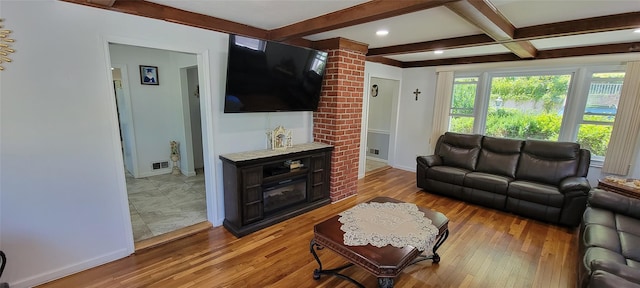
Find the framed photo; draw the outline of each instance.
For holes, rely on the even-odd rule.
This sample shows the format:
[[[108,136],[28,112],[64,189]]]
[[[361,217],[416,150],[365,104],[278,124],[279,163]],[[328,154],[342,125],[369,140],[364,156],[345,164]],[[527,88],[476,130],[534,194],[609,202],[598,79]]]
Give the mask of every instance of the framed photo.
[[[159,85],[159,81],[158,68],[157,66],[152,66],[140,65],[140,74],[141,84],[144,85]]]

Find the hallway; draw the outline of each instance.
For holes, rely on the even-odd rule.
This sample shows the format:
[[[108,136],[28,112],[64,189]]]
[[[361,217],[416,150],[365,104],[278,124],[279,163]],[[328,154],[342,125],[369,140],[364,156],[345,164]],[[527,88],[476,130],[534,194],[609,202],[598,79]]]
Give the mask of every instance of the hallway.
[[[205,194],[205,179],[203,170],[197,170],[197,175],[191,177],[167,174],[136,179],[127,173],[126,180],[133,232],[135,242],[146,239],[202,222],[207,221]]]

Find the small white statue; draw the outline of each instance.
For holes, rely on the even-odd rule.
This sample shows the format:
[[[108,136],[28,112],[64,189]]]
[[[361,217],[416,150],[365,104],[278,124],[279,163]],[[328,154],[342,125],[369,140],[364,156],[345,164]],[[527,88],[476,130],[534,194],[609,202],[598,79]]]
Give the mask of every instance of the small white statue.
[[[170,141],[170,147],[171,153],[170,157],[173,162],[172,174],[175,175],[181,175],[181,173],[180,169],[178,165],[178,161],[180,160],[179,145],[180,144],[176,141]]]

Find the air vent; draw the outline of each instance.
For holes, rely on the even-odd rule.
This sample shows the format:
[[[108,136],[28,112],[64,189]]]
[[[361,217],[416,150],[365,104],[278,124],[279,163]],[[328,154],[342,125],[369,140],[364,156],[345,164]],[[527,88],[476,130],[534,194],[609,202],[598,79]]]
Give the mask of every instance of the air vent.
[[[152,170],[155,170],[167,168],[169,167],[168,161],[164,161],[160,162],[156,162],[152,163]]]

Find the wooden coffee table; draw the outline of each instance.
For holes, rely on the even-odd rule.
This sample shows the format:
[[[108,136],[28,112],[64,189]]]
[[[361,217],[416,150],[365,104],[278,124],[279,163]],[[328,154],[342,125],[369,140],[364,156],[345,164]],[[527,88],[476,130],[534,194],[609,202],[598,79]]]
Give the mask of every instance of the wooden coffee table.
[[[337,215],[314,226],[314,237],[310,243],[310,251],[320,267],[313,272],[313,278],[318,280],[322,274],[338,276],[355,284],[359,287],[365,287],[355,280],[338,272],[355,264],[376,276],[378,280],[379,287],[393,287],[395,279],[403,269],[412,264],[429,259],[436,263],[440,262],[440,256],[435,252],[449,236],[448,219],[444,214],[422,207],[418,207],[439,231],[431,255],[422,254],[419,250],[411,246],[399,248],[388,245],[380,248],[371,245],[361,246],[345,246],[343,237],[344,233],[340,228],[342,224],[337,220],[341,217]],[[322,264],[316,252],[322,248],[326,248],[346,258],[350,263],[333,269],[323,269]],[[367,202],[374,202],[383,203],[387,202],[400,203],[404,202],[388,197],[377,197]]]

